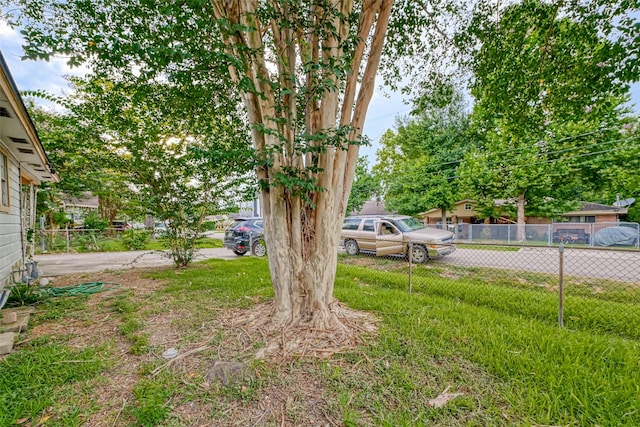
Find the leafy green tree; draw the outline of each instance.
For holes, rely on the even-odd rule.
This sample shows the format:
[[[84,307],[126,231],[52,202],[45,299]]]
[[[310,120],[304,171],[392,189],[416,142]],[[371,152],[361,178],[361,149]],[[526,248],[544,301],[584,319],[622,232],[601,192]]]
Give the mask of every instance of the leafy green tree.
[[[152,215],[168,224],[166,235],[173,260],[178,266],[186,266],[191,262],[203,217],[226,208],[227,189],[247,182],[247,171],[251,165],[251,153],[248,146],[246,129],[239,119],[228,116],[226,106],[221,119],[216,117],[217,106],[215,98],[205,103],[178,102],[180,95],[189,95],[182,91],[177,95],[176,89],[155,83],[129,85],[125,82],[77,78],[72,80],[75,91],[69,99],[59,99],[43,93],[36,94],[63,104],[67,111],[60,113],[33,108],[45,147],[52,152],[51,159],[60,165],[58,169],[63,179],[59,185],[50,187],[50,196],[74,195],[88,190],[99,196],[101,217],[108,223],[116,218],[120,211],[125,210],[136,216]],[[54,213],[59,202],[50,207]]]
[[[50,217],[49,212],[59,209],[66,197],[81,197],[88,191],[99,197],[100,209],[107,222],[113,220],[128,198],[129,189],[123,175],[109,167],[112,154],[107,150],[95,128],[88,127],[68,110],[60,111],[37,106],[33,99],[28,104],[30,115],[37,127],[41,140],[56,171],[64,178],[61,182],[53,184],[43,183],[38,192],[38,213]],[[72,107],[68,100],[52,96],[43,92],[27,92],[32,98],[43,97],[62,106]]]
[[[588,164],[589,168],[591,185],[587,190],[585,200],[590,200],[612,205],[618,198],[623,199],[633,198],[637,200],[628,207],[627,221],[640,222],[640,176],[638,172],[640,168],[640,127],[639,118],[635,117],[625,121],[617,137],[621,143],[607,147],[596,158],[590,157]]]
[[[472,144],[469,133],[469,122],[461,94],[456,94],[450,100],[439,105],[432,102],[421,101],[421,111],[414,120],[398,121],[397,134],[389,133],[384,135],[378,154],[378,162],[374,169],[385,183],[385,206],[404,214],[414,215],[432,208],[440,209],[442,214],[442,223],[446,225],[446,211],[452,208],[458,197],[457,180],[456,173],[459,161]]]
[[[251,164],[252,154],[248,147],[247,132],[241,121],[228,116],[214,116],[218,106],[215,100],[194,104],[173,102],[178,96],[172,87],[155,83],[130,85],[105,80],[79,79],[75,81],[76,91],[72,111],[77,121],[100,132],[101,138],[110,155],[103,167],[115,170],[125,178],[125,186],[131,189],[129,197],[143,214],[153,216],[167,224],[167,238],[173,260],[177,266],[186,266],[192,261],[195,249],[195,243],[200,234],[202,222],[206,215],[224,210],[227,204],[226,192],[247,182],[247,172]],[[118,191],[111,191],[112,199],[118,200]]]
[[[625,37],[603,37],[613,31],[612,14],[620,13],[620,9],[603,12],[593,5],[578,7],[572,3],[549,4],[534,0],[528,0],[510,5],[496,14],[481,9],[471,30],[474,43],[481,47],[473,54],[472,66],[474,75],[472,93],[476,100],[473,115],[474,127],[484,137],[482,148],[468,153],[460,173],[468,191],[487,212],[491,211],[495,199],[505,199],[514,205],[517,213],[518,239],[524,240],[525,205],[530,214],[551,216],[567,208],[584,189],[584,157],[597,150],[589,149],[600,144],[616,144],[628,83],[637,72],[624,56],[637,50],[637,46],[625,45],[629,39]],[[625,36],[638,30],[630,25]]]
[[[348,201],[346,213],[350,214],[361,209],[365,203],[375,197],[380,195],[381,192],[379,179],[369,171],[367,158],[363,156],[358,159],[355,171],[354,181]]]

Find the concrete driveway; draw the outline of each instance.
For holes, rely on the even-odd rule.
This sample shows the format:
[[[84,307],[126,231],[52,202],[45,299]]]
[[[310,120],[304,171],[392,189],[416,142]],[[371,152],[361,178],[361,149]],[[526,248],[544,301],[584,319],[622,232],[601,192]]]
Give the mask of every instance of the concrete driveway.
[[[49,277],[70,274],[99,272],[107,270],[119,270],[148,267],[169,266],[173,264],[168,251],[129,251],[125,252],[108,252],[73,254],[49,254],[37,255],[34,257],[42,277]],[[223,248],[207,248],[198,250],[194,258],[195,261],[213,258],[226,259],[230,260],[239,258],[230,250]]]

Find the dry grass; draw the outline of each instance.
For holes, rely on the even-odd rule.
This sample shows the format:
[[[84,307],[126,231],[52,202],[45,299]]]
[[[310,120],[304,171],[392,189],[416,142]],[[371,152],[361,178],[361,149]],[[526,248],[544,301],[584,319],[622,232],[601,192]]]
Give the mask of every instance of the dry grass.
[[[53,286],[66,286],[89,282],[115,282],[121,284],[118,288],[88,296],[82,309],[69,310],[61,319],[37,321],[29,332],[29,339],[65,337],[69,346],[76,348],[107,346],[110,350],[111,367],[89,383],[93,396],[98,396],[97,409],[86,415],[85,424],[98,427],[135,424],[130,408],[136,405],[135,389],[144,380],[173,382],[176,390],[167,405],[171,406],[170,425],[211,426],[282,425],[341,425],[339,414],[325,401],[326,387],[313,359],[328,357],[338,352],[352,350],[361,343],[360,334],[375,331],[375,324],[371,317],[339,306],[340,319],[345,326],[345,332],[336,336],[330,331],[289,328],[278,333],[270,332],[268,326],[272,303],[255,304],[243,309],[235,308],[221,309],[212,305],[207,312],[195,315],[191,306],[197,302],[176,300],[172,294],[160,292],[166,284],[165,280],[155,280],[149,272],[158,270],[129,270],[120,272],[63,276],[55,279]],[[226,388],[206,382],[205,375],[217,360],[244,361],[250,366],[251,380],[235,388]],[[146,338],[146,350],[140,354],[132,351],[132,336]],[[161,352],[170,347],[179,348],[179,357],[168,362],[161,357]],[[128,335],[122,330],[132,318],[141,323],[140,329]],[[65,404],[78,399],[78,395],[71,395]],[[267,360],[257,363],[256,355]]]

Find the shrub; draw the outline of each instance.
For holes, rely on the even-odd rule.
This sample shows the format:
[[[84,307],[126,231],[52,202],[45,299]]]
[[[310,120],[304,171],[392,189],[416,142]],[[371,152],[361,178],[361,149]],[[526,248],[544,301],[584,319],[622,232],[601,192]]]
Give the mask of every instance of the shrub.
[[[217,228],[218,221],[203,221],[201,225],[201,231],[215,231]]]
[[[48,294],[39,291],[37,285],[24,283],[17,283],[9,288],[11,291],[7,300],[6,307],[13,307],[33,305],[44,301],[48,299]]]
[[[90,232],[82,233],[75,236],[73,241],[75,249],[79,252],[83,253],[87,252],[91,252],[100,250],[96,234],[92,231]]]
[[[103,231],[106,229],[109,224],[109,220],[101,217],[100,216],[97,211],[91,211],[84,219],[84,229],[93,229]]]
[[[140,250],[144,249],[146,244],[150,241],[150,237],[151,233],[145,230],[135,230],[131,229],[124,232],[122,240],[126,248],[130,250]]]

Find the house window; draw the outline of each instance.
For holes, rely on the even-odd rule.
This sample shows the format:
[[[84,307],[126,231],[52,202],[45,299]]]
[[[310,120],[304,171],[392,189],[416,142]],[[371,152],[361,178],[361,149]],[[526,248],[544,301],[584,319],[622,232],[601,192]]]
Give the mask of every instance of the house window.
[[[464,210],[472,210],[472,205],[470,203],[466,203],[464,206]]]
[[[567,222],[574,223],[595,223],[595,216],[572,216],[567,218]]]
[[[8,158],[4,151],[0,151],[0,211],[8,211],[10,206],[9,201],[9,171]]]

